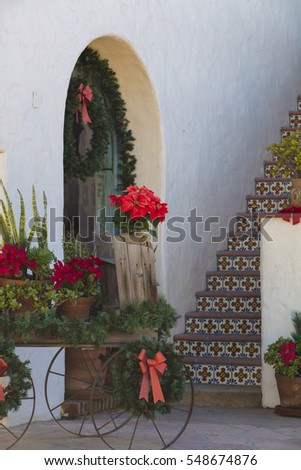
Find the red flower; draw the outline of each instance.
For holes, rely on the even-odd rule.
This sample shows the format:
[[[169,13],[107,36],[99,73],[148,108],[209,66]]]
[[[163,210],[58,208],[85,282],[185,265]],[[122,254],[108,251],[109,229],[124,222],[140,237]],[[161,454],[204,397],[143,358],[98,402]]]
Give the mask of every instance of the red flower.
[[[287,366],[291,365],[293,361],[297,356],[295,352],[295,349],[296,345],[292,342],[288,342],[290,343],[285,343],[281,345],[281,348],[280,355],[284,362]]]
[[[101,267],[103,262],[98,258],[92,255],[90,257],[85,259],[81,258],[72,258],[69,262],[64,264],[61,260],[54,264],[54,272],[51,278],[54,283],[55,290],[57,290],[61,287],[67,287],[74,286],[80,281],[86,284],[89,282],[95,282],[102,277]]]
[[[121,211],[126,214],[135,221],[141,218],[146,218],[149,220],[154,221],[158,218],[160,222],[163,222],[168,211],[166,203],[162,203],[159,197],[156,196],[151,190],[144,186],[140,187],[136,185],[130,185],[120,196],[110,195],[109,197],[113,206],[120,207]]]
[[[13,245],[5,244],[2,249],[2,251],[0,254],[0,276],[10,278],[16,277],[20,277],[27,274],[27,270],[29,269],[33,271],[37,268],[36,261],[28,259],[25,249],[19,248]]]

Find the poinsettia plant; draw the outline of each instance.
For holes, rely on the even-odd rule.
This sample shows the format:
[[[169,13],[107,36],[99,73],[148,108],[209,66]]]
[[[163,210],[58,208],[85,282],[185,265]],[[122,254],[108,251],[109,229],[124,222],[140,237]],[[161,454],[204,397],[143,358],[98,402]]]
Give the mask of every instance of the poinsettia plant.
[[[168,210],[167,203],[162,202],[160,198],[155,195],[153,191],[144,186],[130,185],[123,191],[121,195],[110,195],[111,205],[116,208],[114,218],[115,227],[119,229],[121,233],[135,234],[146,231],[155,236],[157,235],[156,230],[159,223],[164,221]]]
[[[33,273],[37,267],[37,264],[35,260],[30,258],[24,248],[18,248],[17,246],[8,244],[4,244],[0,254],[0,276],[5,278],[16,279],[24,279],[29,277],[30,272]]]
[[[283,375],[290,377],[294,377],[301,376],[301,312],[295,312],[292,319],[294,327],[294,332],[292,332],[291,337],[284,337],[280,336],[276,341],[267,346],[267,350],[264,355],[264,361],[268,364],[272,366],[276,374]]]
[[[72,293],[71,298],[90,297],[96,295],[99,291],[99,280],[103,275],[101,269],[103,264],[101,259],[91,254],[88,258],[74,257],[64,263],[64,262],[60,260],[54,264],[54,271],[51,277],[55,291],[63,290],[67,290]]]

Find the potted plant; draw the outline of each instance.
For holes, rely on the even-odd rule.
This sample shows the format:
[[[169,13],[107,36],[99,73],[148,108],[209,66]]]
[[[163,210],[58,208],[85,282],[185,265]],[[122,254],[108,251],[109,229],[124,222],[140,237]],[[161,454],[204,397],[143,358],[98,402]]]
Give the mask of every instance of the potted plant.
[[[266,150],[270,151],[273,157],[275,164],[272,170],[272,176],[280,176],[292,178],[292,188],[290,194],[290,205],[293,207],[301,207],[301,130],[296,130],[289,135],[284,137],[281,142],[274,143],[266,147]]]
[[[102,276],[101,268],[103,263],[99,258],[92,255],[86,257],[74,257],[65,262],[60,260],[55,263],[51,279],[60,299],[64,298],[67,299],[58,306],[58,314],[66,316],[70,319],[80,319],[87,320],[89,317],[90,310],[95,298],[100,293],[100,286],[99,281]]]
[[[272,366],[275,372],[275,376],[280,400],[280,405],[285,408],[301,408],[301,312],[294,312],[292,319],[294,330],[291,334],[291,337],[280,337],[268,346],[264,356],[264,361],[268,364]]]
[[[123,191],[121,195],[110,195],[111,205],[115,206],[114,221],[115,226],[119,231],[121,236],[125,236],[130,241],[135,241],[140,242],[144,241],[147,233],[156,236],[157,234],[156,230],[159,223],[164,221],[168,211],[167,204],[161,201],[159,197],[155,195],[153,191],[144,186],[139,187],[135,185],[130,185]]]
[[[44,192],[43,197],[44,214],[41,218],[37,207],[36,197],[34,185],[32,189],[33,226],[27,231],[25,205],[22,193],[18,190],[20,205],[19,223],[17,224],[12,202],[2,181],[0,181],[0,185],[4,194],[4,198],[0,200],[2,211],[0,215],[0,233],[3,245],[0,254],[0,290],[1,308],[8,311],[13,316],[37,309],[44,310],[50,307],[53,297],[53,287],[49,282],[52,272],[52,264],[56,259],[53,252],[48,249],[47,219],[47,199]],[[31,245],[36,241],[36,246]]]

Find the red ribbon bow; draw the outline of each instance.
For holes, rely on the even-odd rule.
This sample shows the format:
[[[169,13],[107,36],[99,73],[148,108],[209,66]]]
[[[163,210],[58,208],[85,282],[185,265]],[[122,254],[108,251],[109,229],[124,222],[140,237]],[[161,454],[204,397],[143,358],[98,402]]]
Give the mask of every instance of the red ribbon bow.
[[[7,369],[7,365],[3,359],[1,357],[0,360],[0,377],[3,377]],[[5,401],[5,398],[3,388],[1,384],[0,385],[0,401]]]
[[[140,399],[144,398],[148,403],[149,387],[149,376],[150,374],[153,399],[154,403],[157,403],[159,401],[165,402],[165,401],[161,387],[158,374],[163,375],[167,367],[166,360],[165,356],[161,352],[157,352],[154,359],[147,358],[146,350],[142,349],[138,356],[139,361],[139,365],[143,374],[139,398]]]
[[[282,219],[285,221],[290,222],[292,216],[292,221],[294,226],[300,222],[301,211],[301,207],[291,206],[280,210],[279,212],[282,216]]]
[[[93,95],[91,88],[88,86],[84,87],[83,83],[82,82],[79,86],[79,92],[77,95],[78,100],[81,105],[82,118],[85,126],[87,122],[92,123],[92,122],[88,114],[87,107],[87,105],[91,103]],[[78,123],[78,108],[76,111],[76,120]]]

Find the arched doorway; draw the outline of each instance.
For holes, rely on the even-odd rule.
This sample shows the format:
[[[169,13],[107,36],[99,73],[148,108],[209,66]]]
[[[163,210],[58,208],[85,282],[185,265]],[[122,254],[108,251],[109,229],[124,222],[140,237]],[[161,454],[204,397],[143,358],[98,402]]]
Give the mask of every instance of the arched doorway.
[[[73,70],[68,90],[66,105],[64,133],[64,206],[65,230],[93,247],[94,233],[113,232],[112,211],[109,201],[109,195],[119,193],[135,180],[135,167],[136,159],[132,152],[134,139],[128,126],[125,103],[121,96],[116,76],[106,60],[101,59],[98,53],[91,48],[86,48],[80,56]]]
[[[87,178],[86,182],[79,181],[78,177],[68,183],[69,189],[65,184],[65,216],[69,218],[69,214],[73,214],[76,224],[81,215],[81,236],[89,238],[94,229],[103,230],[103,214],[110,216],[110,208],[107,195],[119,191],[133,181],[136,174],[135,182],[139,185],[146,185],[157,194],[163,196],[163,166],[161,128],[157,100],[152,82],[140,58],[128,42],[115,36],[103,36],[91,42],[88,47],[100,57],[101,63],[110,69],[109,76],[105,72],[106,78],[103,82],[106,88],[102,98],[106,98],[106,92],[114,90],[114,79],[117,83],[121,107],[117,113],[119,119],[108,120],[110,129],[107,149],[101,170],[95,176]],[[110,110],[110,106],[116,103],[116,94],[114,93],[113,100],[106,100],[106,111]],[[92,137],[87,134],[86,138],[81,139],[85,143]],[[110,230],[110,223],[106,228]],[[99,215],[97,220],[94,215]]]

